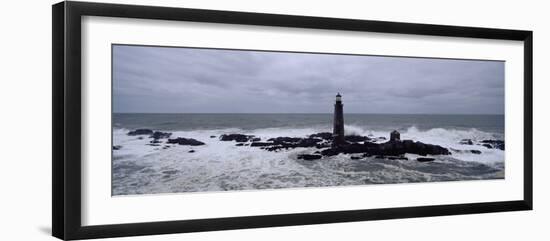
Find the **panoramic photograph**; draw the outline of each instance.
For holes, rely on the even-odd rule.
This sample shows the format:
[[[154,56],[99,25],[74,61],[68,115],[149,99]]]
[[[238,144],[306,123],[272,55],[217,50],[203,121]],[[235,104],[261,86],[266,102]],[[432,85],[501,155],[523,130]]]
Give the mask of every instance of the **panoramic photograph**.
[[[313,53],[128,45],[114,44],[112,48],[112,196],[128,195],[302,188],[505,179],[505,102],[504,61]]]

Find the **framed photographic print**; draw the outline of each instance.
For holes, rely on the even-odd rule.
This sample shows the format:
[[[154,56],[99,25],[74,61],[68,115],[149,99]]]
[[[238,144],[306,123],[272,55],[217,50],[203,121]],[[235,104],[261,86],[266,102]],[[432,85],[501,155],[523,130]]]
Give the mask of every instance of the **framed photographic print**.
[[[345,19],[67,1],[53,5],[53,235],[62,239],[79,239],[344,222],[524,210],[532,210],[532,32],[528,31]]]

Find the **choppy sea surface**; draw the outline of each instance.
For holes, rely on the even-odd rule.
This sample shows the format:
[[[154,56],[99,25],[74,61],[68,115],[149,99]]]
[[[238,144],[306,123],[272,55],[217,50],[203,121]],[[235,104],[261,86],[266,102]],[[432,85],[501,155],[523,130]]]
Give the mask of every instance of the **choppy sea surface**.
[[[309,161],[297,159],[297,155],[314,152],[316,148],[298,148],[273,152],[247,146],[235,146],[235,142],[220,141],[218,137],[223,134],[237,133],[257,136],[264,140],[274,137],[304,137],[317,132],[332,132],[332,114],[128,114],[114,113],[113,118],[113,146],[122,146],[117,150],[113,150],[112,169],[112,195],[195,192],[262,189],[315,187],[351,185],[497,179],[504,178],[504,150],[490,149],[480,145],[464,145],[458,143],[463,139],[470,139],[475,142],[488,139],[504,140],[504,115],[410,115],[388,114],[345,114],[345,133],[351,134],[389,138],[389,131],[398,130],[401,134],[401,139],[409,139],[459,150],[448,156],[432,156],[437,159],[432,162],[416,162],[416,155],[406,154],[409,160],[393,160],[371,157],[355,161],[345,154]],[[151,140],[145,136],[128,136],[129,131],[143,128],[172,132],[171,138],[182,137],[196,139],[206,144],[201,146],[188,146],[172,145],[168,148],[148,145]],[[474,154],[468,150],[479,150],[482,154]]]

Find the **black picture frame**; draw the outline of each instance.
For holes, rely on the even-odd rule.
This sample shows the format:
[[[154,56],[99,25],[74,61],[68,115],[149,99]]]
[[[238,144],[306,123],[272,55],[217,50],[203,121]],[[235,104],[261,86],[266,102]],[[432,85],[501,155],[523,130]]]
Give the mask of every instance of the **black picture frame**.
[[[80,2],[61,2],[52,6],[53,39],[52,44],[53,113],[52,188],[52,235],[61,239],[81,239],[176,233],[299,225],[436,216],[526,210],[532,210],[533,199],[532,178],[533,165],[532,156],[532,76],[533,33],[530,31],[421,24],[314,17],[177,8]],[[220,23],[336,30],[363,31],[370,32],[441,36],[524,41],[524,174],[523,199],[498,202],[468,203],[452,205],[442,205],[324,212],[203,219],[90,226],[82,226],[81,221],[81,127],[81,20],[82,16],[94,16]]]

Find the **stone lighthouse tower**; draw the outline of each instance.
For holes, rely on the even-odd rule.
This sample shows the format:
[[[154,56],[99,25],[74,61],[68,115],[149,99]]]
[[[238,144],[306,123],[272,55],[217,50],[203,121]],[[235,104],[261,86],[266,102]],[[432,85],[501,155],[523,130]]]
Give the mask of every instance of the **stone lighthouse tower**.
[[[336,99],[334,107],[334,112],[333,133],[333,145],[340,145],[345,143],[344,130],[343,106],[342,101],[342,97],[339,92],[336,96]]]

